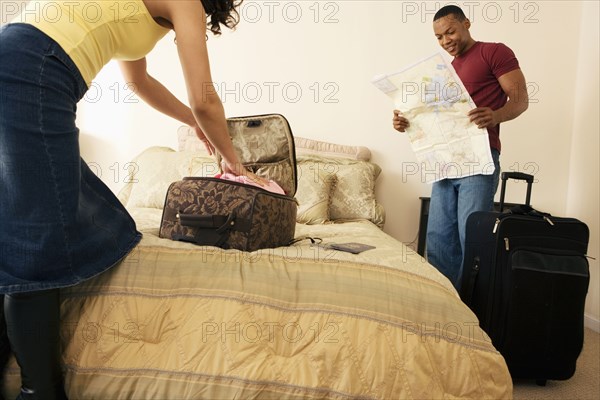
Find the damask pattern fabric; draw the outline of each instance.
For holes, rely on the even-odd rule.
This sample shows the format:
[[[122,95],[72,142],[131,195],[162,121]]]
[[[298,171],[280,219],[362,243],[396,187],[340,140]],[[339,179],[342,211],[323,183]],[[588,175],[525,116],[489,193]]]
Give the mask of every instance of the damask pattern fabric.
[[[363,146],[354,146],[337,144],[300,137],[296,137],[295,140],[297,154],[302,155],[315,155],[323,157],[338,157],[366,161],[370,161],[371,153],[367,147]]]
[[[176,239],[203,245],[211,245],[248,251],[254,251],[261,248],[270,248],[286,245],[294,239],[297,206],[296,201],[288,196],[275,194],[254,186],[212,178],[188,177],[172,183],[168,189],[160,230],[160,238]],[[226,221],[215,222],[215,218],[221,218]]]
[[[298,173],[299,177],[298,186],[296,197],[299,203],[298,208],[297,222],[307,224],[317,224],[329,222],[329,209],[331,192],[336,180],[336,176],[318,169],[319,164],[308,161],[298,163]]]
[[[364,219],[379,223],[379,218],[377,214],[377,202],[375,196],[375,182],[381,171],[380,167],[372,163],[359,161],[351,164],[339,164],[336,174],[338,178],[332,194],[330,213],[331,220],[347,220]]]
[[[335,157],[323,157],[312,155],[298,155],[299,163],[311,163],[313,169],[320,171],[324,174],[335,176],[335,182],[330,196],[329,219],[336,222],[359,220],[368,220],[382,228],[385,221],[385,215],[383,207],[377,201],[375,195],[375,183],[382,169],[376,164],[371,162]]]
[[[310,224],[359,220],[368,220],[382,228],[385,221],[385,213],[383,207],[377,202],[374,191],[376,182],[381,170],[378,165],[370,162],[338,157],[323,157],[312,155],[299,155],[297,161],[299,182],[296,197],[299,203],[297,222]],[[163,208],[167,190],[170,184],[187,176],[204,177],[213,177],[220,172],[215,158],[197,150],[176,151],[166,147],[153,147],[146,150],[133,160],[127,182],[118,195],[119,200],[128,207],[138,207]]]

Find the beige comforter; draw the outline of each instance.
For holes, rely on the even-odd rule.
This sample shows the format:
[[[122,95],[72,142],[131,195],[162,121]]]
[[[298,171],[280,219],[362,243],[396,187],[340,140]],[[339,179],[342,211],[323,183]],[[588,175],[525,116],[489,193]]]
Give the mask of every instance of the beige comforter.
[[[145,237],[139,246],[118,267],[81,285],[63,291],[62,319],[66,383],[70,399],[181,399],[284,398],[447,399],[451,398],[496,399],[512,397],[512,383],[504,361],[478,326],[476,317],[464,306],[447,280],[415,253],[368,222],[299,226],[296,234],[322,238],[324,243],[359,242],[377,246],[357,256],[312,245],[308,239],[291,247],[244,253],[169,241],[157,237],[161,211],[156,209],[133,209],[132,213]],[[18,372],[13,364],[8,377],[12,392],[16,391]]]

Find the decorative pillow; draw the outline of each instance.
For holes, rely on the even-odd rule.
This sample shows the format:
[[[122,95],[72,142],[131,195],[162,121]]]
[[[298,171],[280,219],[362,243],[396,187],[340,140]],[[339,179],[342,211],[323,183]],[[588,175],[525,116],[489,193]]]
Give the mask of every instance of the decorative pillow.
[[[330,211],[330,219],[339,222],[347,220],[366,219],[371,221],[379,225],[383,223],[381,216],[377,214],[380,212],[375,196],[375,182],[381,171],[380,167],[376,164],[364,161],[357,161],[353,163],[340,164],[337,173],[337,181],[332,193]]]
[[[331,191],[336,179],[336,175],[318,168],[321,164],[310,161],[297,163],[298,179],[298,188],[296,194],[296,198],[299,204],[297,218],[297,222],[305,224],[321,224],[329,221],[329,208]]]
[[[336,157],[347,158],[356,160],[369,161],[371,157],[371,152],[367,147],[361,146],[355,146],[343,145],[310,139],[299,137],[294,138],[297,154],[300,155],[316,155],[322,157]]]
[[[206,156],[210,156],[206,149],[205,145],[200,141],[192,127],[184,125],[179,128],[177,132],[178,138],[178,151],[194,151]]]
[[[305,181],[300,177],[298,183],[298,190],[296,196],[300,204],[298,212],[298,222],[309,221],[303,223],[318,223],[330,220],[340,222],[361,219],[367,219],[382,228],[385,220],[385,213],[383,207],[376,201],[374,191],[375,181],[381,171],[380,167],[370,162],[371,152],[367,147],[343,145],[294,136],[299,177],[301,175],[300,168],[305,168],[302,164],[310,161],[317,172],[317,180]],[[184,126],[179,129],[179,151],[186,151],[192,150],[206,153],[204,147],[191,128]],[[324,210],[326,192],[329,193],[329,206],[328,213]],[[331,192],[327,191],[327,185],[331,185]]]
[[[374,189],[376,180],[381,171],[379,166],[371,162],[337,157],[321,157],[313,155],[299,155],[299,164],[306,163],[317,164],[313,168],[336,177],[330,196],[329,220],[339,222],[358,220],[369,220],[382,228],[385,220],[385,214],[382,206],[376,201]]]
[[[213,177],[221,172],[218,164],[215,157],[211,156],[206,153],[201,152],[199,153],[195,153],[190,162],[190,168],[188,176],[207,177]]]
[[[294,138],[297,155],[317,155],[323,157],[337,157],[348,158],[356,160],[369,161],[371,157],[371,152],[367,147],[361,146],[354,146],[344,145],[321,141],[295,136]],[[192,128],[188,126],[181,126],[178,130],[178,151],[196,151],[208,155],[204,146],[198,138]]]
[[[168,147],[153,146],[155,147],[150,147],[144,150],[131,161],[128,170],[128,174],[125,180],[125,184],[118,193],[117,196],[123,205],[128,206],[130,197],[134,187],[139,183],[139,179],[138,175],[140,170],[140,163],[144,162],[149,153],[170,153],[175,151]]]
[[[135,167],[131,169],[126,186],[120,191],[118,198],[128,207],[142,207],[163,209],[167,188],[173,182],[181,179],[186,176],[214,176],[218,171],[218,168],[215,173],[216,162],[213,158],[205,156],[201,153],[190,151],[177,152],[171,148],[163,147],[152,147],[145,150],[132,161]]]

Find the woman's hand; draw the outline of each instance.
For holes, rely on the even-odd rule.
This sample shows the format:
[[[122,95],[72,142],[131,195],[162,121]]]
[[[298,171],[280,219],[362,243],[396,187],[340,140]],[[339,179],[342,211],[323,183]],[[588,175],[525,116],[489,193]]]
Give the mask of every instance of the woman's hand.
[[[221,163],[221,167],[224,173],[231,173],[237,176],[245,176],[260,186],[264,186],[269,182],[264,178],[260,177],[257,175],[249,171],[244,167],[242,163],[238,161],[232,163],[227,161],[223,159]]]

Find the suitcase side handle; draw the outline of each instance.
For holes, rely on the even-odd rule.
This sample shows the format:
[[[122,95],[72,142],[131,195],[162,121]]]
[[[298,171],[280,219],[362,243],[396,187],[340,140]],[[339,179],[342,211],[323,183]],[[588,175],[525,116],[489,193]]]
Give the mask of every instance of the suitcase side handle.
[[[189,235],[173,232],[171,236],[172,240],[187,242],[199,245],[206,245],[224,248],[229,248],[226,244],[228,238],[232,231],[249,232],[251,227],[251,221],[247,219],[237,218],[234,212],[227,215],[205,215],[186,214],[179,212],[176,217],[180,225],[186,227],[194,229]]]
[[[473,264],[470,271],[468,273],[468,279],[465,279],[466,274],[463,275],[463,279],[462,286],[460,292],[460,296],[463,301],[467,306],[471,307],[472,299],[476,281],[479,273],[480,267],[480,259],[477,255],[473,260]]]
[[[501,187],[500,203],[499,208],[502,213],[504,208],[505,197],[506,183],[508,179],[525,180],[527,183],[527,189],[525,205],[530,205],[532,185],[534,181],[534,176],[529,174],[518,172],[501,172],[501,178],[502,182]]]
[[[251,221],[241,218],[237,218],[235,214],[233,213],[226,215],[203,215],[187,214],[179,212],[176,216],[182,226],[205,229],[215,229],[216,232],[220,234],[226,231],[233,230],[244,232],[249,232],[251,228]]]

